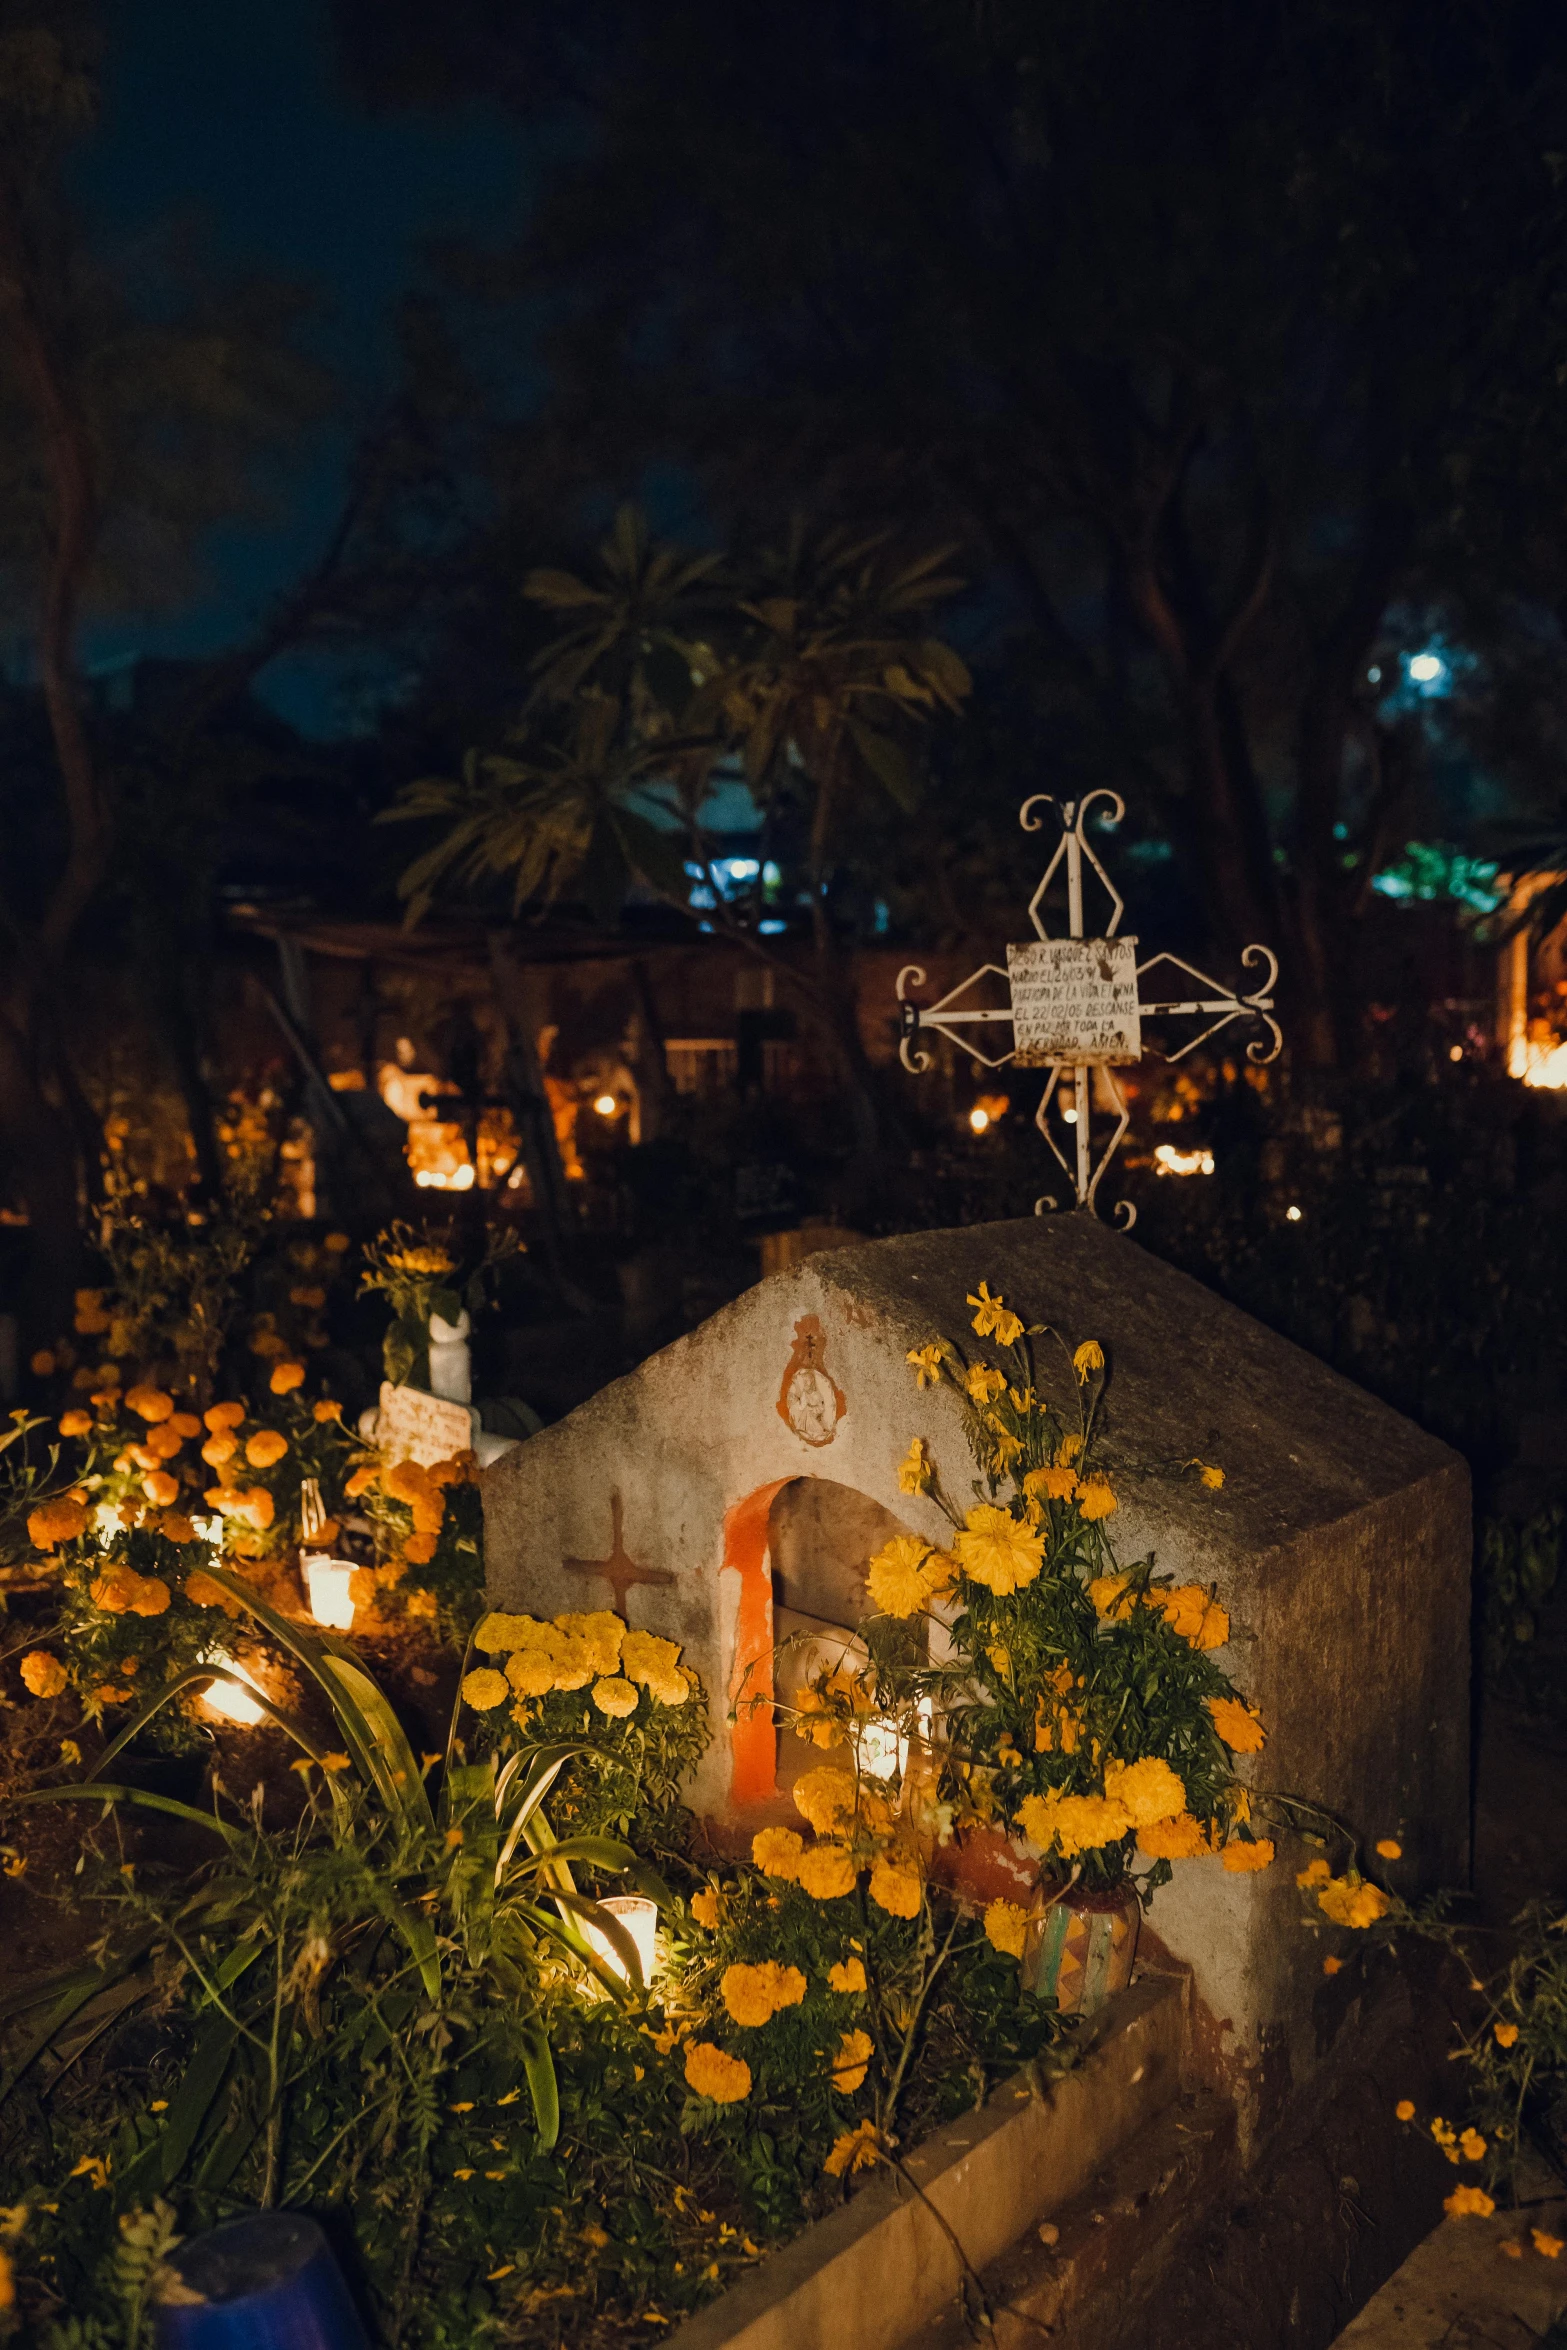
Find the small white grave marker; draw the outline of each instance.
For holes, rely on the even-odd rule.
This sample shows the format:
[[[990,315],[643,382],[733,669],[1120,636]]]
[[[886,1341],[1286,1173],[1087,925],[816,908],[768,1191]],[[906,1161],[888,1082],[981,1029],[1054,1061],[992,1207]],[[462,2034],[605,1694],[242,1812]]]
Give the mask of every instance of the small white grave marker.
[[[382,1382],[375,1441],[390,1458],[412,1460],[427,1468],[476,1446],[480,1415],[470,1406],[441,1398],[419,1389]]]

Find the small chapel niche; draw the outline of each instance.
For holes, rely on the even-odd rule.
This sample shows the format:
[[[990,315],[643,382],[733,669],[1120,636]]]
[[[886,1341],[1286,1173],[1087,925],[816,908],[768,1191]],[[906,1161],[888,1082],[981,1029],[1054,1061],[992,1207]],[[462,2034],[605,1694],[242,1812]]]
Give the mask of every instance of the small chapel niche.
[[[888,1509],[856,1489],[823,1478],[805,1477],[790,1481],[778,1492],[769,1511],[768,1544],[773,1603],[775,1696],[782,1708],[794,1707],[811,1679],[825,1670],[855,1673],[869,1660],[859,1627],[872,1610],[865,1577],[869,1560],[891,1537],[910,1531]],[[788,1723],[778,1733],[777,1783],[781,1792],[823,1755]]]

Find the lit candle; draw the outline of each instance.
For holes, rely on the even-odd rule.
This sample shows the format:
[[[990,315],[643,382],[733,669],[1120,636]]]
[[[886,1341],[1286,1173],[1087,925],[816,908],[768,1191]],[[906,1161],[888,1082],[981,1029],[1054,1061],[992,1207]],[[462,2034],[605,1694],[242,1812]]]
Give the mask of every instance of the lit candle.
[[[649,1898],[631,1895],[616,1895],[601,1901],[598,1906],[613,1916],[629,1935],[636,1949],[644,1985],[650,1982],[656,1958],[657,1903]],[[630,1974],[620,1954],[612,1948],[607,1936],[587,1920],[583,1920],[583,1932],[590,1945],[612,1971],[623,1980],[630,1981]]]
[[[355,1610],[349,1584],[355,1570],[353,1563],[322,1555],[307,1555],[301,1562],[311,1616],[319,1625],[328,1628],[347,1630],[352,1628]]]
[[[244,1726],[254,1726],[266,1718],[264,1708],[251,1693],[255,1685],[229,1657],[220,1656],[211,1660],[230,1674],[238,1674],[246,1687],[229,1680],[214,1680],[203,1694],[202,1701],[208,1712],[223,1720]]]

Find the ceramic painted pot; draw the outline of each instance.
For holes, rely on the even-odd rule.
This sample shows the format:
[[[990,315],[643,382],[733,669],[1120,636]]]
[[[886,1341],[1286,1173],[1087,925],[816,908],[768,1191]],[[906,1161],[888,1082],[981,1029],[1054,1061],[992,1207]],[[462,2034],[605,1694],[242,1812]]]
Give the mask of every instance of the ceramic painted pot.
[[[1088,1890],[1080,1886],[1063,1887],[1060,1880],[1041,1880],[1032,1893],[1020,1976],[1025,1990],[1041,2000],[1052,2000],[1060,2013],[1091,2015],[1130,1982],[1142,1910],[1134,1889],[1124,1884],[1109,1891]]]

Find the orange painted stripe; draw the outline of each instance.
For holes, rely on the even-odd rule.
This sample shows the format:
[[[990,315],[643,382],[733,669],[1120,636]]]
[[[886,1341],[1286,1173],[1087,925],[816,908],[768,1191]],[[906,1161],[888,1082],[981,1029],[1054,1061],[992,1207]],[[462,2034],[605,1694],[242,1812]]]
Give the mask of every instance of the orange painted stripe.
[[[773,1618],[771,1579],[767,1561],[770,1509],[778,1493],[793,1479],[783,1478],[764,1485],[733,1506],[725,1515],[723,1567],[738,1571],[741,1581],[735,1628],[735,1652],[730,1687],[732,1700],[738,1700],[739,1716],[731,1728],[731,1804],[737,1807],[771,1798],[776,1788],[776,1728],[774,1719]]]

